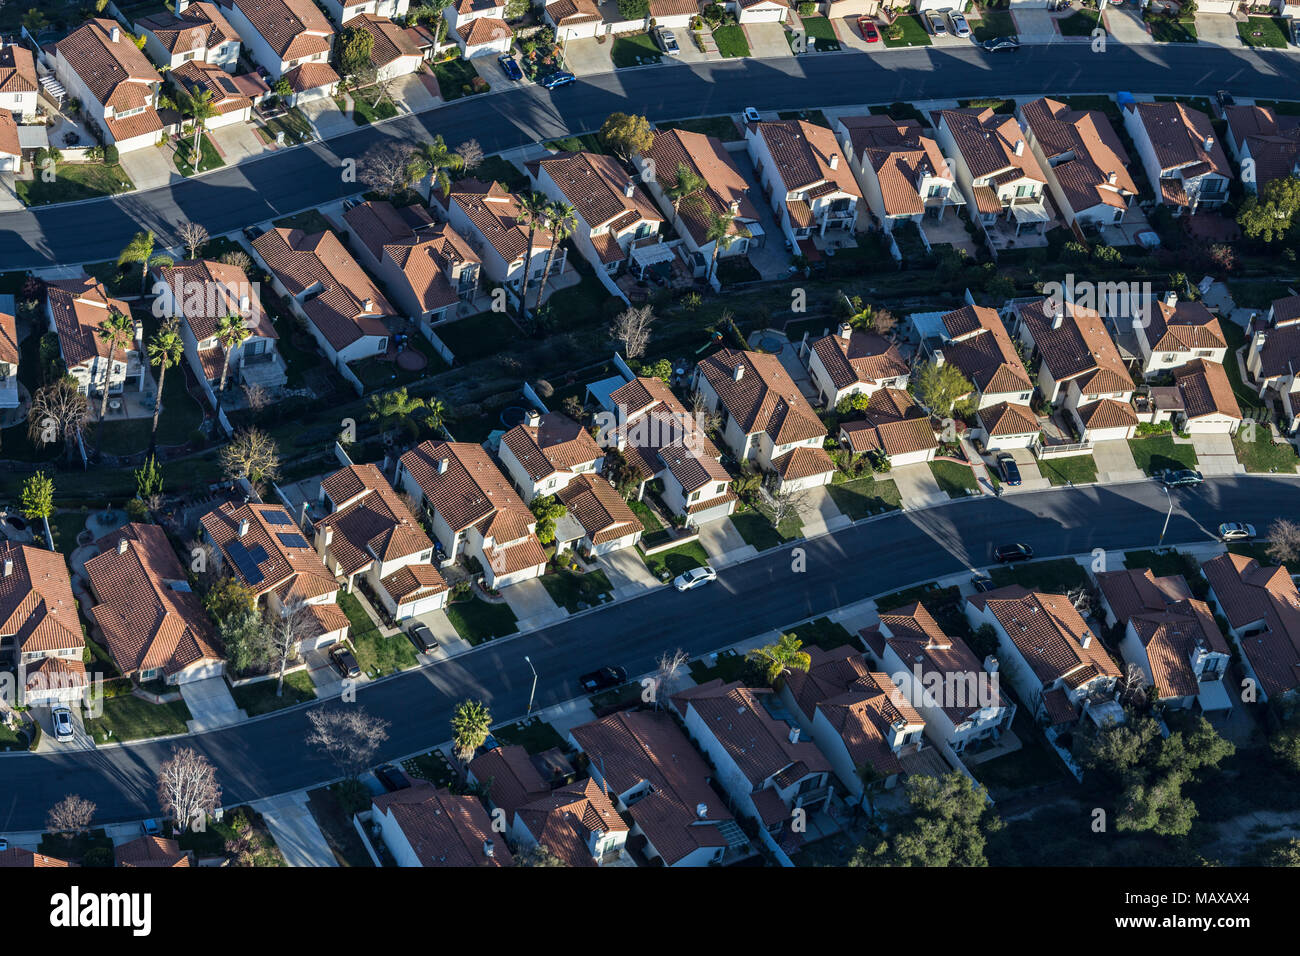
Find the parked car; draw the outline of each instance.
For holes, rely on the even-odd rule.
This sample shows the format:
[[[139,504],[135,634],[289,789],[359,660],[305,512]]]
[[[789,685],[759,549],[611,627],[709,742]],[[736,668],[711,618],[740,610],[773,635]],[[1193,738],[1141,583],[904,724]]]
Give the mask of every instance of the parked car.
[[[1241,541],[1248,541],[1254,539],[1256,534],[1254,526],[1246,523],[1227,522],[1220,525],[1218,531],[1220,537],[1224,542]]]
[[[1003,480],[1009,486],[1018,486],[1022,484],[1022,479],[1016,463],[1013,457],[1009,454],[1003,453],[997,457],[997,464]]]
[[[761,121],[759,111],[753,107],[746,107],[743,111],[743,116],[746,123],[756,123]]]
[[[980,593],[994,590],[996,586],[992,579],[982,574],[977,574],[971,578],[972,586]]]
[[[543,78],[540,82],[543,87],[549,90],[572,83],[576,81],[576,76],[570,72],[564,71],[558,71]]]
[[[627,682],[627,673],[624,668],[615,666],[607,666],[595,671],[582,675],[579,679],[580,684],[585,692],[590,693],[620,686]]]
[[[680,52],[679,46],[672,31],[661,27],[656,28],[654,36],[657,44],[664,53],[671,56],[678,56]]]
[[[375,776],[384,787],[387,792],[393,792],[411,787],[411,783],[403,771],[392,764],[387,764],[374,769]]]
[[[423,624],[416,624],[408,633],[409,638],[419,653],[432,653],[438,649],[438,644],[430,628]]]
[[[940,36],[946,36],[948,32],[947,26],[942,15],[935,11],[925,11],[926,23],[930,33],[937,37]]]
[[[860,32],[864,40],[869,43],[879,42],[880,36],[876,25],[873,18],[864,16],[858,19],[858,24]]]
[[[673,585],[680,593],[717,579],[717,572],[707,565],[701,567],[693,568],[674,579]]]
[[[346,645],[338,644],[331,650],[329,656],[331,663],[343,678],[355,678],[360,676],[360,669],[357,661],[353,653]]]
[[[952,32],[957,38],[969,38],[971,35],[971,30],[964,16],[959,12],[952,10],[946,12]]]
[[[71,741],[75,736],[75,726],[70,708],[64,707],[57,707],[52,710],[53,727],[55,738],[60,741]]]
[[[1194,485],[1202,483],[1204,479],[1203,474],[1198,471],[1187,469],[1186,470],[1166,471],[1163,477],[1163,481],[1166,486],[1175,487]]]
[[[516,81],[523,79],[523,72],[514,57],[508,54],[502,54],[499,58],[499,63],[509,79]]]
[[[1010,52],[1018,50],[1020,45],[1018,37],[1011,36],[1007,37],[1002,37],[992,38],[983,42],[981,46],[984,51],[988,53],[1003,52]]]
[[[1028,560],[1034,556],[1031,546],[1021,543],[999,545],[994,552],[994,558],[1001,563],[1007,563]]]

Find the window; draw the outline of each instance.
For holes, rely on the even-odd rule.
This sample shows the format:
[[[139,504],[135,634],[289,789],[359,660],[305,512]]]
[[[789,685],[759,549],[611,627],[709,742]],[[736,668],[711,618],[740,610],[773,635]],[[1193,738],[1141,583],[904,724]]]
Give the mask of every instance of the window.
[[[726,485],[723,483],[719,483],[717,486],[716,494],[721,495],[725,493],[726,489]]]
[[[700,497],[700,491],[696,491],[691,493],[688,500],[692,503],[698,501]]]

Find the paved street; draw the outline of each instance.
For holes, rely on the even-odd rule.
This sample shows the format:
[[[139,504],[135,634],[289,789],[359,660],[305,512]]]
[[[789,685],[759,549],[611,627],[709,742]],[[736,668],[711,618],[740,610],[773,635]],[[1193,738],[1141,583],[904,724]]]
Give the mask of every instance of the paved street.
[[[924,511],[891,514],[803,544],[807,570],[792,573],[788,547],[774,548],[754,560],[722,570],[717,583],[682,595],[667,588],[528,634],[492,641],[466,654],[358,687],[357,702],[369,712],[392,721],[391,736],[375,758],[377,763],[429,748],[449,736],[448,719],[457,700],[481,697],[499,721],[524,713],[533,677],[523,655],[529,655],[539,674],[536,710],[558,704],[578,695],[577,676],[599,665],[620,664],[632,675],[648,672],[668,644],[698,656],[879,594],[988,564],[993,547],[1008,540],[1028,543],[1042,557],[1154,545],[1165,517],[1165,495],[1154,482],[962,500]],[[98,749],[92,754],[0,754],[0,831],[39,829],[51,804],[73,791],[96,802],[101,825],[155,815],[155,769],[176,748],[175,740]],[[228,806],[305,788],[338,776],[337,768],[303,743],[309,727],[305,705],[252,721],[191,737],[186,742],[214,761]],[[1176,491],[1167,542],[1212,542],[1212,528],[1227,517],[1265,527],[1274,515],[1300,510],[1300,480],[1275,477],[1210,479],[1197,489]],[[309,707],[337,707],[335,701]]]

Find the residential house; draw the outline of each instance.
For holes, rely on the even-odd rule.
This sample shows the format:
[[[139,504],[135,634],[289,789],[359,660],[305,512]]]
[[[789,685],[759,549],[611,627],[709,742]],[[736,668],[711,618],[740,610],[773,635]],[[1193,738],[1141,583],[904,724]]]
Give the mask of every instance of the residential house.
[[[835,408],[841,400],[856,394],[870,395],[877,390],[885,388],[901,389],[906,387],[910,374],[910,368],[894,344],[874,332],[852,329],[849,323],[843,322],[834,335],[828,334],[808,343],[806,334],[799,350],[821,402],[826,408]]]
[[[1100,110],[1077,110],[1057,100],[1044,97],[1019,106],[1018,113],[1031,149],[1046,179],[1051,194],[1067,223],[1080,235],[1084,226],[1122,223],[1137,193],[1137,187],[1128,169],[1130,158],[1108,118]]]
[[[937,140],[955,175],[972,213],[990,239],[1041,234],[1053,217],[1045,203],[1046,178],[1015,116],[997,114],[987,107],[940,110],[933,114]]]
[[[358,16],[371,15],[391,19],[406,18],[409,8],[409,0],[321,0],[321,4],[335,23],[345,25]]]
[[[17,408],[20,403],[20,396],[18,372],[20,361],[20,352],[18,339],[14,298],[11,294],[0,295],[0,409],[8,409]]]
[[[474,757],[466,767],[466,782],[471,786],[485,789],[489,807],[505,816],[503,822],[507,832],[513,824],[515,811],[552,793],[550,787],[524,747],[514,744],[497,746]]]
[[[517,293],[527,272],[531,288],[535,288],[546,271],[552,240],[550,231],[540,225],[534,229],[530,240],[529,227],[523,222],[519,196],[508,191],[498,182],[487,183],[466,179],[454,183],[447,194],[433,193],[432,200],[458,234],[466,239],[480,258],[483,274],[493,282],[505,285]],[[550,273],[553,277],[562,274],[567,263],[567,249],[562,246],[556,249]]]
[[[424,206],[417,204],[399,208],[387,201],[377,200],[355,204],[342,214],[348,228],[357,241],[356,245],[361,262],[381,279],[396,306],[417,323],[426,336],[431,333],[431,326],[457,317],[461,302],[471,302],[478,290],[481,259],[469,243],[450,224],[436,222]]]
[[[973,439],[983,444],[988,451],[993,452],[1030,447],[1039,439],[1042,430],[1037,417],[1029,406],[1016,403],[1002,402],[978,410],[976,414],[977,426],[969,432]]]
[[[714,774],[669,714],[657,711],[623,711],[571,729],[568,739],[587,755],[592,778],[606,789],[631,822],[628,841],[641,843],[643,855],[668,867],[694,867],[722,863],[728,851],[745,853],[750,843],[717,792],[709,785]]]
[[[1227,343],[1218,321],[1201,301],[1179,301],[1176,291],[1169,291],[1161,298],[1147,304],[1145,321],[1134,321],[1133,325],[1142,357],[1142,373],[1148,378],[1185,365],[1196,359],[1203,359],[1220,365],[1226,360]]]
[[[155,107],[162,79],[149,60],[117,22],[110,19],[91,19],[49,48],[48,54],[57,78],[72,98],[79,100],[89,123],[103,132],[105,141],[123,152],[155,146],[162,136],[163,125]]]
[[[155,315],[178,318],[187,362],[197,378],[206,384],[209,397],[216,403],[215,387],[219,386],[225,370],[227,385],[240,384],[270,389],[282,387],[287,383],[287,368],[277,349],[278,334],[258,295],[258,288],[239,267],[211,260],[186,260],[171,266],[159,266],[152,269]],[[217,338],[218,322],[229,314],[243,317],[247,337],[229,348]]]
[[[287,80],[291,91],[288,100],[291,105],[333,96],[341,79],[329,63],[336,32],[322,11],[309,0],[225,0],[223,12],[240,37],[248,57],[266,72],[272,84],[281,79]]]
[[[957,754],[976,751],[996,742],[1012,725],[1017,705],[1000,691],[996,660],[981,662],[960,637],[946,634],[923,604],[918,602],[880,615],[880,623],[862,634],[879,667],[897,683],[904,696],[924,719],[928,735]]]
[[[1112,697],[1121,672],[1067,596],[1028,590],[1017,584],[966,597],[965,614],[973,630],[989,623],[998,637],[998,673],[1011,683],[1020,701],[1029,707],[1035,719],[1044,718],[1051,727],[1075,724],[1085,714],[1099,726],[1124,719],[1122,710]]]
[[[1226,552],[1202,564],[1202,572],[1209,583],[1208,604],[1227,620],[1229,635],[1243,654],[1242,667],[1258,689],[1260,701],[1294,692],[1300,687],[1300,593],[1286,566],[1265,567],[1257,559]]]
[[[145,37],[145,52],[161,67],[173,70],[187,63],[203,63],[233,74],[236,70],[241,46],[239,35],[216,3],[176,0],[174,12],[168,9],[139,18],[135,23],[136,32]]]
[[[462,556],[479,563],[487,586],[497,589],[544,574],[547,557],[536,535],[536,519],[480,444],[426,441],[401,456],[396,483],[427,508],[435,535],[450,561]]]
[[[1032,397],[1033,383],[1003,321],[995,310],[969,303],[941,316],[942,334],[938,341],[923,343],[933,362],[940,364],[949,363],[956,367],[975,388],[974,405],[979,410],[1007,402],[1026,408]]]
[[[864,198],[880,227],[886,232],[892,232],[896,224],[904,222],[922,223],[926,218],[942,222],[948,208],[966,205],[954,176],[936,141],[915,119],[895,120],[887,115],[841,116],[836,122],[836,129]]]
[[[191,589],[186,572],[161,527],[132,522],[95,542],[99,553],[85,562],[85,571],[95,603],[89,614],[101,631],[108,651],[121,672],[139,682],[158,680],[172,686],[222,675],[226,671],[220,643],[197,595]]]
[[[618,492],[600,475],[587,473],[575,476],[558,493],[559,501],[567,507],[568,515],[577,522],[582,531],[582,536],[573,542],[563,542],[588,555],[600,555],[634,546],[641,540],[643,529],[641,521]]]
[[[539,496],[556,494],[579,475],[600,472],[605,453],[585,428],[562,413],[550,412],[543,414],[531,409],[522,423],[512,428],[502,436],[499,449],[500,460],[512,482],[527,503]]]
[[[400,621],[447,606],[450,590],[434,565],[434,546],[418,521],[374,464],[350,465],[322,479],[320,487],[320,501],[328,513],[314,520],[314,545],[325,565],[336,577],[345,579],[344,588],[351,593],[358,581],[363,582],[372,601],[379,604],[393,620]]]
[[[116,846],[113,851],[116,866],[130,868],[167,868],[190,867],[194,865],[192,851],[180,849],[177,840],[158,836],[145,835]]]
[[[1154,411],[1153,421],[1173,420],[1179,430],[1195,434],[1218,433],[1235,433],[1243,418],[1242,414],[1224,367],[1220,364],[1202,359],[1197,359],[1173,371],[1174,385],[1163,387],[1152,386],[1150,390],[1151,405]]]
[[[299,641],[299,650],[312,650],[346,639],[350,621],[336,603],[339,584],[283,505],[228,502],[201,517],[202,540],[213,547],[212,564],[217,574],[225,569],[272,612],[286,615],[301,609],[310,617]]]
[[[205,129],[218,129],[238,123],[250,122],[254,104],[268,94],[269,88],[261,77],[254,73],[233,77],[218,65],[195,60],[182,64],[169,73],[172,83],[180,86],[191,96],[201,96],[206,93],[210,97],[209,102],[215,113],[204,121]]]
[[[642,182],[693,254],[696,274],[704,274],[713,258],[718,240],[710,239],[708,233],[713,217],[731,216],[727,229],[731,243],[717,248],[717,258],[746,254],[751,246],[761,247],[765,240],[757,210],[750,199],[748,182],[720,140],[714,137],[678,129],[656,131],[650,147],[634,159],[642,173]],[[698,192],[674,201],[666,192],[676,187],[683,167],[706,183]]]
[[[593,0],[553,0],[544,5],[542,17],[544,23],[555,31],[556,42],[563,44],[573,39],[594,38],[604,27],[604,19],[599,9]]]
[[[1196,705],[1204,712],[1231,710],[1231,698],[1223,683],[1231,652],[1206,602],[1194,599],[1185,579],[1180,575],[1156,577],[1149,568],[1098,572],[1096,578],[1108,626],[1120,625],[1124,630],[1118,646],[1125,661],[1140,668],[1149,686],[1154,687],[1160,703],[1177,708],[1190,708]]]
[[[823,447],[827,430],[776,355],[725,348],[712,354],[697,365],[692,382],[710,410],[722,414],[721,434],[725,443],[739,461],[754,459],[762,470],[773,475],[778,491],[797,491],[830,483],[835,467]]]
[[[1133,140],[1148,179],[1153,184],[1157,203],[1171,207],[1175,215],[1194,212],[1199,208],[1217,208],[1228,199],[1228,186],[1232,173],[1222,147],[1214,133],[1209,116],[1178,102],[1127,102],[1122,107],[1125,126]]]
[[[449,25],[449,35],[458,46],[466,59],[509,52],[513,43],[513,32],[505,20],[505,0],[459,0],[445,7],[442,12]]]
[[[768,708],[779,705],[780,699],[770,688],[747,688],[738,682],[728,684],[716,678],[673,696],[670,702],[690,736],[716,769],[717,783],[742,815],[757,820],[771,838],[798,843],[799,834],[786,829],[796,808],[811,814],[825,810],[831,797],[831,763],[814,742],[802,740],[799,726],[773,716]]]
[[[675,30],[688,30],[692,19],[700,15],[703,4],[698,0],[648,0],[648,16],[656,25]]]
[[[252,245],[271,275],[275,292],[291,297],[292,311],[306,319],[308,330],[324,353],[336,367],[388,352],[389,322],[399,314],[331,230],[309,236],[300,229],[273,228],[252,241]]]
[[[1254,104],[1228,107],[1223,111],[1227,124],[1227,142],[1232,153],[1242,170],[1243,186],[1251,192],[1258,192],[1259,188],[1273,181],[1300,174],[1300,117],[1279,114],[1271,107]]]
[[[932,461],[937,452],[938,442],[930,414],[919,406],[908,392],[895,388],[885,388],[873,392],[862,418],[841,421],[839,437],[840,445],[856,455],[867,454],[888,460],[892,468]]]
[[[833,132],[823,127],[801,120],[747,123],[745,134],[748,153],[783,232],[792,245],[807,251],[814,247],[812,241],[801,247],[800,242],[818,237],[852,242],[862,192]]]
[[[1296,376],[1300,368],[1300,296],[1293,296],[1273,301],[1269,311],[1268,322],[1263,328],[1256,328],[1243,357],[1248,373],[1262,400],[1281,401],[1285,416],[1278,424],[1286,434],[1293,434],[1300,425],[1300,377]],[[1235,355],[1226,360],[1236,361]]]
[[[604,791],[591,777],[563,786],[521,807],[514,812],[511,836],[520,848],[543,846],[568,867],[604,866],[623,861],[625,846],[630,829]]]
[[[75,865],[67,861],[13,846],[0,851],[0,868],[70,867]]]
[[[19,128],[12,115],[6,112],[0,112],[0,172],[21,173],[23,164],[23,146],[20,139]]]
[[[904,769],[900,758],[914,753],[923,747],[924,719],[886,674],[873,670],[864,654],[847,645],[829,651],[813,646],[807,648],[812,663],[807,672],[791,671],[779,692],[782,701],[826,757],[840,782],[857,802],[865,802],[867,790],[865,778],[891,789]]]
[[[1097,312],[1066,300],[1062,297],[1018,303],[1015,308],[1020,338],[1040,359],[1038,382],[1045,401],[1053,404],[1060,403],[1071,415],[1084,441],[1129,439],[1136,432],[1137,416],[1130,402],[1135,386],[1124,362]]]
[[[115,313],[131,317],[130,307],[126,302],[111,297],[102,282],[88,276],[77,279],[47,281],[46,314],[50,331],[57,334],[60,354],[69,374],[77,380],[79,390],[86,395],[101,395],[106,378],[110,395],[119,395],[126,389],[140,390],[146,379],[142,324],[135,319],[132,340],[110,354],[110,343],[100,335],[103,324]]]
[[[362,29],[371,36],[373,41],[370,61],[375,70],[375,82],[384,82],[416,73],[425,60],[420,46],[408,33],[406,29],[385,16],[368,13],[363,13],[352,18],[348,23],[349,27]]]
[[[471,795],[454,795],[446,789],[438,789],[418,779],[413,786],[373,797],[371,804],[371,823],[377,825],[384,844],[399,867],[507,867],[513,863],[512,855],[479,800]]]
[[[35,118],[39,83],[34,57],[30,50],[18,44],[11,43],[0,47],[0,110],[9,113],[11,117],[26,122]]]
[[[615,157],[585,152],[562,152],[525,165],[536,187],[553,200],[567,203],[575,209],[577,225],[572,238],[579,251],[596,269],[613,274],[625,266],[643,278],[650,268],[664,260],[659,232],[663,222],[652,201],[636,179],[628,175]]]
[[[0,545],[0,659],[13,668],[22,697],[10,703],[23,703],[30,706],[75,701],[81,697],[88,682],[83,656],[86,647],[66,561],[62,554],[5,539]]]
[[[738,22],[742,24],[764,22],[785,22],[790,13],[790,6],[782,0],[727,0],[725,5],[728,11],[736,14]]]

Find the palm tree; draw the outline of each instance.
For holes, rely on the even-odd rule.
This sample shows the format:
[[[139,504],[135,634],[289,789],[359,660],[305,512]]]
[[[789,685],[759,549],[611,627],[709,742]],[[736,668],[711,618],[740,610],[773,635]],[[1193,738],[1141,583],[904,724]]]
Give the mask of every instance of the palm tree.
[[[520,317],[526,319],[528,309],[526,300],[529,284],[533,245],[537,228],[546,224],[549,200],[543,193],[531,191],[519,198],[519,221],[527,226],[528,234],[526,250],[524,256],[524,272],[521,293]]]
[[[563,202],[553,202],[547,207],[545,223],[552,235],[552,240],[546,263],[546,268],[541,280],[538,293],[539,308],[542,302],[556,252],[560,243],[571,235],[576,227],[576,210],[570,204]]]
[[[159,369],[158,386],[151,434],[150,449],[151,453],[156,447],[156,437],[163,397],[163,386],[167,369],[178,364],[184,351],[184,346],[179,331],[179,323],[174,317],[163,323],[147,345],[147,353],[151,364],[157,365]]]
[[[395,422],[412,420],[424,409],[430,422],[436,414],[440,424],[446,408],[441,402],[435,399],[438,407],[435,412],[423,398],[410,395],[404,386],[385,393],[372,395],[367,404],[368,418],[379,423],[385,434],[391,434],[391,427]]]
[[[102,430],[107,408],[112,368],[115,354],[133,339],[135,326],[132,319],[113,307],[108,318],[100,323],[98,334],[108,345],[108,356],[104,363],[105,369],[102,387],[101,406],[99,415],[100,425],[96,439],[102,441]]]
[[[447,146],[441,135],[436,135],[431,142],[422,144],[416,152],[415,159],[422,171],[419,178],[429,176],[429,187],[425,196],[426,202],[430,200],[435,187],[440,191],[445,192],[449,191],[451,182],[450,173],[463,171],[464,167],[464,160]]]
[[[473,700],[464,700],[458,704],[450,721],[454,735],[453,739],[456,756],[467,763],[473,756],[478,747],[484,742],[490,730],[492,721],[490,713],[485,705],[481,701]]]
[[[447,409],[445,404],[441,399],[431,398],[425,401],[426,413],[426,421],[430,428],[436,431],[441,431],[445,424],[447,416]]]
[[[720,250],[730,247],[735,239],[730,230],[735,217],[734,213],[726,212],[719,214],[709,214],[705,235],[705,243],[712,242],[713,247],[707,279],[713,279]]]
[[[243,317],[235,313],[229,313],[218,320],[215,333],[218,341],[224,348],[223,370],[219,385],[218,392],[224,391],[226,385],[231,355],[235,347],[250,336]]]
[[[676,182],[663,191],[673,202],[673,211],[675,220],[681,200],[694,197],[708,186],[707,181],[696,173],[684,163],[679,163],[676,175]]]
[[[136,234],[119,255],[117,264],[120,268],[128,263],[139,263],[141,267],[141,291],[144,292],[147,284],[148,271],[151,266],[163,266],[173,264],[174,260],[165,254],[154,255],[155,235],[151,230]]]
[[[210,90],[204,89],[195,94],[186,93],[183,101],[185,112],[189,114],[193,121],[194,127],[194,139],[191,152],[191,167],[197,172],[201,158],[200,149],[200,137],[207,120],[216,115],[217,111],[212,102],[212,94]]]
[[[761,647],[749,652],[749,656],[763,663],[766,670],[766,677],[770,685],[776,686],[786,673],[795,670],[807,672],[811,665],[811,656],[802,649],[802,643],[794,634],[782,634],[777,642]]]

